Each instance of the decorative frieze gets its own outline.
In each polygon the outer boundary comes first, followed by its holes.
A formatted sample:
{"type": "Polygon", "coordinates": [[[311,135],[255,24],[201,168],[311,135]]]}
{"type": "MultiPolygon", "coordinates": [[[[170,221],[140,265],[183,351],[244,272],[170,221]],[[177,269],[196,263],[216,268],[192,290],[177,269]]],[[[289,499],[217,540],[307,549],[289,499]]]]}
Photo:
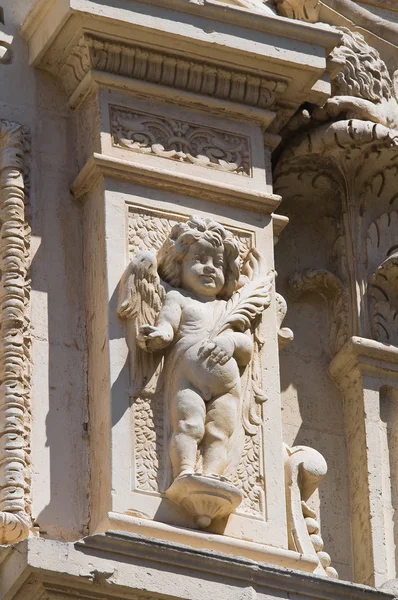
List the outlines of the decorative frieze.
{"type": "Polygon", "coordinates": [[[251,176],[251,164],[250,141],[248,137],[168,117],[164,117],[131,110],[110,105],[110,114],[112,141],[114,146],[145,154],[152,154],[159,157],[249,177],[251,176]]]}
{"type": "Polygon", "coordinates": [[[130,45],[107,41],[84,35],[80,39],[60,68],[59,73],[65,81],[67,91],[70,95],[91,69],[170,87],[195,93],[267,109],[273,106],[277,97],[287,89],[287,81],[282,78],[263,78],[250,73],[218,66],[214,64],[185,59],[175,54],[154,51],[140,46],[130,45]]]}
{"type": "Polygon", "coordinates": [[[25,153],[27,149],[26,131],[18,124],[0,121],[0,220],[1,224],[0,247],[0,321],[1,325],[0,336],[0,544],[13,543],[27,537],[31,526],[30,505],[30,321],[29,311],[30,287],[27,275],[29,260],[30,230],[25,218],[25,207],[27,198],[25,153]]]}

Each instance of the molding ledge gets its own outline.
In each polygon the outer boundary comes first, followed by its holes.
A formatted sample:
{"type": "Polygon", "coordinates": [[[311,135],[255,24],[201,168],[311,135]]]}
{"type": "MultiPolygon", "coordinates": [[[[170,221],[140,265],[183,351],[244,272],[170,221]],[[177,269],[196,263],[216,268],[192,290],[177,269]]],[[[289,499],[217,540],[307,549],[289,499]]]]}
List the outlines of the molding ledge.
{"type": "Polygon", "coordinates": [[[77,106],[88,85],[87,74],[100,73],[113,76],[113,85],[125,87],[128,80],[166,88],[173,92],[177,102],[179,93],[193,94],[207,100],[221,100],[241,109],[251,107],[279,113],[271,129],[276,134],[299,106],[310,97],[313,102],[323,104],[331,89],[326,74],[326,58],[341,38],[341,34],[321,25],[314,25],[269,14],[260,14],[241,7],[208,1],[200,5],[187,0],[147,1],[147,13],[142,10],[142,4],[134,0],[128,3],[128,9],[113,5],[112,0],[100,6],[88,0],[82,0],[77,3],[72,0],[61,1],[39,0],[27,17],[20,30],[22,37],[29,43],[30,63],[61,77],[73,108],[77,106]]]}
{"type": "Polygon", "coordinates": [[[350,373],[354,368],[358,368],[363,373],[373,375],[380,373],[380,377],[386,376],[396,378],[398,378],[398,347],[381,343],[373,340],[356,336],[352,336],[347,342],[340,351],[333,359],[329,368],[329,373],[332,378],[338,380],[350,373]]]}
{"type": "Polygon", "coordinates": [[[108,177],[120,179],[149,187],[161,189],[208,200],[218,203],[261,212],[263,214],[271,214],[276,210],[282,200],[279,195],[246,190],[241,187],[229,185],[193,176],[188,177],[176,172],[168,171],[164,169],[160,170],[144,164],[112,157],[102,154],[94,153],[84,166],[72,185],[71,192],[76,198],[81,199],[88,194],[93,186],[99,178],[108,177]]]}
{"type": "MultiPolygon", "coordinates": [[[[150,539],[153,548],[156,544],[160,547],[174,543],[175,538],[188,549],[203,553],[220,554],[231,560],[249,560],[256,561],[312,573],[318,566],[318,560],[311,555],[285,549],[216,534],[206,533],[206,538],[203,537],[203,533],[124,514],[110,512],[98,527],[98,534],[105,534],[104,538],[98,538],[108,543],[109,536],[119,539],[123,539],[128,531],[132,539],[145,540],[150,539]]],[[[97,538],[96,534],[93,538],[97,538]]]]}
{"type": "Polygon", "coordinates": [[[231,600],[239,600],[243,598],[276,599],[298,596],[323,600],[393,600],[394,594],[368,587],[312,575],[237,557],[233,557],[217,552],[190,548],[178,543],[158,541],[141,536],[110,532],[105,535],[90,536],[74,544],[40,539],[30,539],[15,546],[16,553],[11,551],[0,566],[0,595],[3,600],[19,600],[44,597],[49,600],[93,599],[102,600],[144,597],[153,599],[166,597],[191,600],[215,597],[231,600]],[[176,577],[182,585],[176,586],[176,577]]]}

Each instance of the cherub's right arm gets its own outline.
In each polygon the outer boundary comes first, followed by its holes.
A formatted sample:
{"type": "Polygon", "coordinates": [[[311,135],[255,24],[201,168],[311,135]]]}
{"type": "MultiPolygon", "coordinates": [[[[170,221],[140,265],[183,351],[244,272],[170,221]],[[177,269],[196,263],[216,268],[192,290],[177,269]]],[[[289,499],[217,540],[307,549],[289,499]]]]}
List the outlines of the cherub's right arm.
{"type": "Polygon", "coordinates": [[[168,332],[171,342],[180,325],[182,308],[181,297],[180,293],[174,290],[172,290],[167,293],[165,302],[158,317],[158,328],[168,332]]]}
{"type": "Polygon", "coordinates": [[[157,322],[157,326],[144,325],[140,330],[138,337],[138,342],[141,348],[151,352],[164,348],[172,342],[179,327],[182,309],[181,296],[179,292],[172,290],[167,293],[165,302],[159,314],[157,322]]]}

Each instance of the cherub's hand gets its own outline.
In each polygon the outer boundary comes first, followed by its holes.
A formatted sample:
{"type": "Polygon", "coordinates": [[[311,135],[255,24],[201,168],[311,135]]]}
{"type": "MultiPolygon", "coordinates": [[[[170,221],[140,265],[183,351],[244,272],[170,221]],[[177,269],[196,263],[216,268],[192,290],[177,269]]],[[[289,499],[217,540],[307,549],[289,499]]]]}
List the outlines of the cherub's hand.
{"type": "Polygon", "coordinates": [[[231,336],[224,334],[212,340],[207,340],[201,347],[198,353],[198,357],[204,359],[209,358],[209,360],[215,364],[224,365],[232,358],[235,350],[235,345],[231,336]]]}
{"type": "Polygon", "coordinates": [[[160,327],[145,325],[140,328],[137,338],[137,342],[140,347],[145,350],[151,352],[161,349],[165,347],[172,341],[173,337],[169,332],[164,329],[160,327]]]}

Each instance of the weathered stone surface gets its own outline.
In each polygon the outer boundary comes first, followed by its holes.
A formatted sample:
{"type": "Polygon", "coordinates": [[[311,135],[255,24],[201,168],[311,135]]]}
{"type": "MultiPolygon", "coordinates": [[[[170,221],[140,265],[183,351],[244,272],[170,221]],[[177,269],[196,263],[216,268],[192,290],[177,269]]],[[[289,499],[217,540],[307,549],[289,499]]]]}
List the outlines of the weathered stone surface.
{"type": "Polygon", "coordinates": [[[85,598],[227,598],[247,600],[286,598],[392,598],[392,594],[336,581],[338,577],[395,590],[397,577],[397,267],[397,126],[395,6],[342,0],[205,0],[103,0],[7,0],[0,10],[0,539],[0,596],[6,600],[85,598]]]}

